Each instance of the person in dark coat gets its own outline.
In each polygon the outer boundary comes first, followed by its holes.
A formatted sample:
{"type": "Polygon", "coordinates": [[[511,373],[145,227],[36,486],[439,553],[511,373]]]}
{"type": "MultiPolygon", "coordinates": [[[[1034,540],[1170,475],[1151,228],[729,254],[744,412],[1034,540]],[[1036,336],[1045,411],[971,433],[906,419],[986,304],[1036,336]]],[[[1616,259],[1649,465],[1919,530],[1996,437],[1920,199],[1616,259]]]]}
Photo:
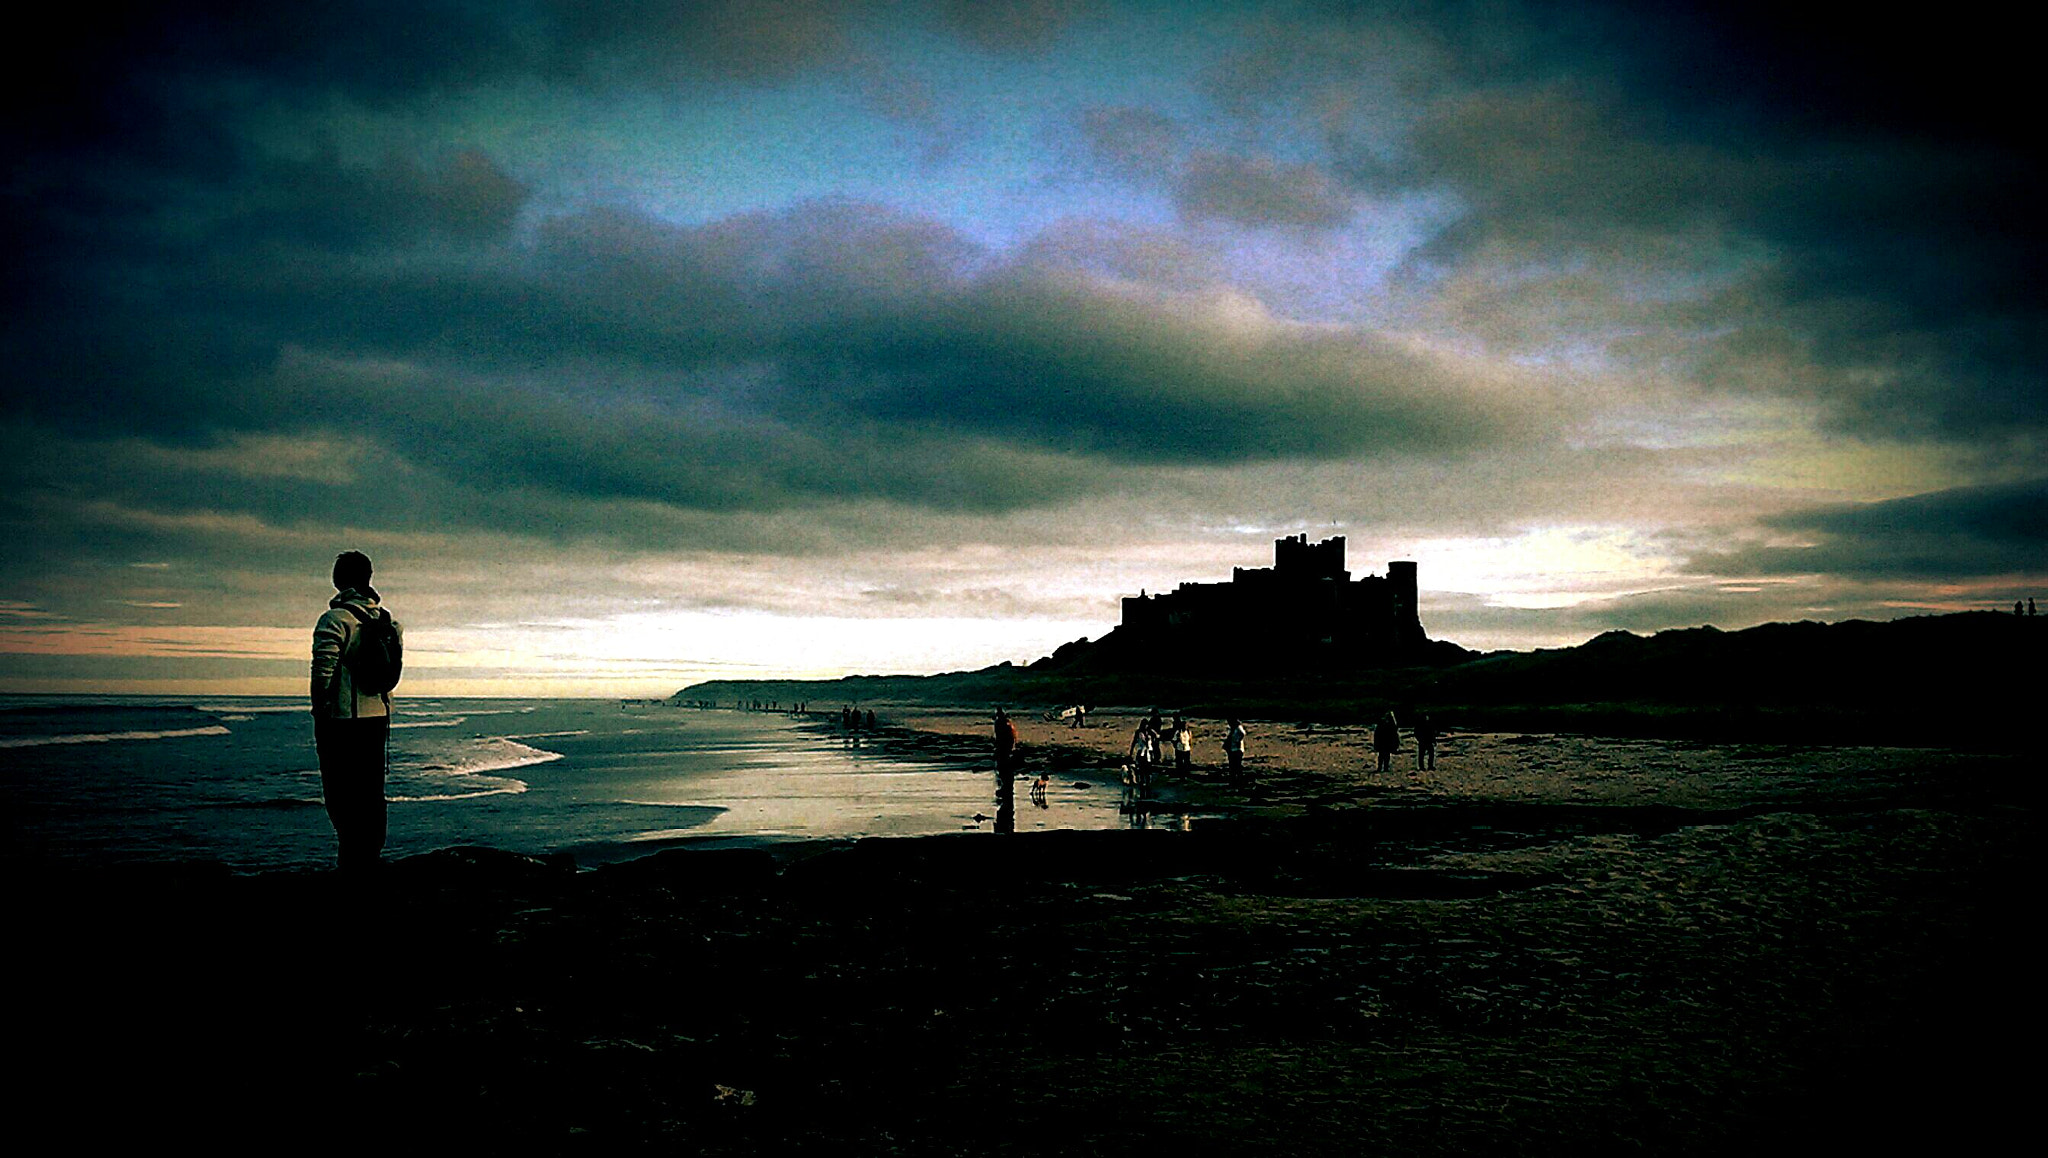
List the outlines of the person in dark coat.
{"type": "Polygon", "coordinates": [[[1399,747],[1399,729],[1394,713],[1387,710],[1375,727],[1373,733],[1373,742],[1377,757],[1376,772],[1385,773],[1391,772],[1393,756],[1399,747]]]}

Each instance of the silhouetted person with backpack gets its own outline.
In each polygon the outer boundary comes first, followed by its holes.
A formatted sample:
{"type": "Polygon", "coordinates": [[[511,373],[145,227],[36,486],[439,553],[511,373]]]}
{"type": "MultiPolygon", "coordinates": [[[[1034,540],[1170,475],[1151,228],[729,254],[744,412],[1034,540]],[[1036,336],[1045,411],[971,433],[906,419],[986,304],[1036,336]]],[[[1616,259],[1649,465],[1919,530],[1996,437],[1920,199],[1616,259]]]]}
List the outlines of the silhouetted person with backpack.
{"type": "Polygon", "coordinates": [[[399,626],[381,606],[378,594],[371,585],[372,561],[360,552],[348,551],[336,557],[332,577],[337,593],[314,627],[310,694],[325,807],[337,834],[339,867],[357,875],[377,865],[386,836],[384,784],[386,747],[391,713],[391,694],[402,670],[402,638],[399,626]]]}

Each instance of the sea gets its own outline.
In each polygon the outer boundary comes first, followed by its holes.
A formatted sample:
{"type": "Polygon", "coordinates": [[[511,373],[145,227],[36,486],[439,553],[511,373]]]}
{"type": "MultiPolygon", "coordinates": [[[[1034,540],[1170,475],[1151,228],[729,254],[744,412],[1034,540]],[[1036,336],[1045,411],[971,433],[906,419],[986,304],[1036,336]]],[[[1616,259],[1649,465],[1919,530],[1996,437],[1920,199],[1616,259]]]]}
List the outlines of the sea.
{"type": "MultiPolygon", "coordinates": [[[[481,845],[537,855],[568,852],[584,865],[626,859],[675,844],[852,838],[992,830],[994,779],[990,761],[968,750],[953,758],[910,753],[871,734],[843,734],[831,719],[611,700],[446,699],[401,700],[389,738],[387,859],[458,845],[481,845]]],[[[331,866],[335,840],[323,807],[310,717],[301,699],[270,697],[51,697],[0,695],[0,827],[9,860],[54,866],[213,862],[248,871],[331,866]]],[[[1019,785],[1017,830],[1117,827],[1117,794],[1099,787],[1059,783],[1034,805],[1019,785]]]]}

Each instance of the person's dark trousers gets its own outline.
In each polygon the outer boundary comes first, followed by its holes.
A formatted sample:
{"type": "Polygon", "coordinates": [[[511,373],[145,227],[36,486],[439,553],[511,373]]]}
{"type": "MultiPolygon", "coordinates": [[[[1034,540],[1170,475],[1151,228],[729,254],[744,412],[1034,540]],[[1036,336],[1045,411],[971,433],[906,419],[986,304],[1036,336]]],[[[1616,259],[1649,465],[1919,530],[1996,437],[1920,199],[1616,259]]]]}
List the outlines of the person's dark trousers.
{"type": "Polygon", "coordinates": [[[385,759],[389,717],[364,718],[315,720],[315,737],[326,809],[337,835],[339,867],[345,871],[361,871],[377,864],[386,838],[385,759]]]}

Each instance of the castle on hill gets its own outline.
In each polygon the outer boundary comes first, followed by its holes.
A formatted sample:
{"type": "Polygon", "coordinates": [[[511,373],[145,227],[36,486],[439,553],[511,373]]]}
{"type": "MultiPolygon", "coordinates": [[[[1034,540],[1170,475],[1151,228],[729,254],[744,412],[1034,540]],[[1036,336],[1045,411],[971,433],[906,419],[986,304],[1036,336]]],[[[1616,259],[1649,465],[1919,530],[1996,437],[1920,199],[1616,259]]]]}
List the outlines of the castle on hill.
{"type": "Polygon", "coordinates": [[[1339,664],[1370,663],[1410,655],[1428,641],[1417,610],[1417,564],[1412,561],[1390,561],[1386,576],[1370,575],[1354,579],[1345,566],[1345,538],[1339,536],[1311,544],[1303,534],[1276,540],[1273,568],[1234,568],[1230,582],[1181,584],[1171,593],[1123,598],[1120,634],[1131,642],[1173,651],[1244,656],[1318,658],[1339,664]]]}

